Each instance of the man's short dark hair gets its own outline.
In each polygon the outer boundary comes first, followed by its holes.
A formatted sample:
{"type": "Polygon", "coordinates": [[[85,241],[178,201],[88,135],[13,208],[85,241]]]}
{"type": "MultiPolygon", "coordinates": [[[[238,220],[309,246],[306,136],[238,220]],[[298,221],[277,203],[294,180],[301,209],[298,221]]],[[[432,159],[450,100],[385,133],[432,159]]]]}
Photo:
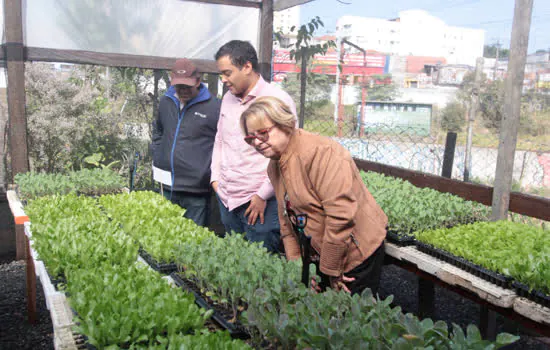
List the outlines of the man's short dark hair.
{"type": "Polygon", "coordinates": [[[258,59],[256,51],[249,41],[233,40],[225,44],[219,49],[215,55],[215,59],[216,61],[222,57],[229,56],[232,64],[240,69],[242,69],[247,62],[250,62],[254,71],[259,73],[259,68],[258,59]]]}

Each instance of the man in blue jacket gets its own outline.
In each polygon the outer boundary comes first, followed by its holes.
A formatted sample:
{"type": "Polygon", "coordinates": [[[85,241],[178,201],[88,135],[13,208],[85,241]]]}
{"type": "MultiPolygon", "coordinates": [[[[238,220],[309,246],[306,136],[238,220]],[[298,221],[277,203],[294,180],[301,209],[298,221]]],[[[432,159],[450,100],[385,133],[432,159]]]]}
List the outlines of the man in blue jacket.
{"type": "Polygon", "coordinates": [[[169,172],[171,176],[171,185],[164,188],[164,194],[166,198],[186,209],[185,216],[201,226],[206,226],[209,212],[210,194],[210,168],[213,148],[219,116],[220,102],[216,97],[211,95],[206,86],[201,83],[201,75],[195,65],[186,58],[177,60],[171,72],[171,86],[160,100],[157,120],[153,121],[152,149],[153,153],[153,166],[169,172]]]}

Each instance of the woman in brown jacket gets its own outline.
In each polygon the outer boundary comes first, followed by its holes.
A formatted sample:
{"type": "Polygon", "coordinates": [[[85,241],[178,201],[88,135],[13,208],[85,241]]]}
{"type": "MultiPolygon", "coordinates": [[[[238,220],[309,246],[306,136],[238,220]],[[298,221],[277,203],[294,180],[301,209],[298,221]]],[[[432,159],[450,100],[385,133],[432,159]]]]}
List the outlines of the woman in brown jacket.
{"type": "Polygon", "coordinates": [[[367,287],[377,293],[384,254],[384,239],[386,235],[387,218],[366,187],[349,152],[337,142],[326,137],[316,135],[295,127],[296,119],[289,108],[280,100],[274,97],[260,97],[241,115],[241,126],[245,136],[245,141],[266,157],[271,159],[268,169],[268,174],[276,194],[282,238],[288,260],[301,258],[299,239],[290,222],[298,215],[307,216],[305,234],[311,237],[312,259],[318,266],[322,279],[320,289],[328,287],[353,293],[360,293],[367,287]]]}

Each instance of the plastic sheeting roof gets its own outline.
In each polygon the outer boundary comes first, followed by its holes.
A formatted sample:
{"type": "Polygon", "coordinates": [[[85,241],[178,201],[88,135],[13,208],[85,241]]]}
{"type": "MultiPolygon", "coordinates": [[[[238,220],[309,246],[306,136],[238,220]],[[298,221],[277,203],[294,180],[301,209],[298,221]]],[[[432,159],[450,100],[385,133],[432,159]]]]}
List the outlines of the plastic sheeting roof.
{"type": "Polygon", "coordinates": [[[25,46],[47,48],[166,57],[183,57],[212,60],[215,53],[220,46],[230,40],[236,39],[250,41],[257,49],[260,11],[256,8],[242,7],[174,0],[106,0],[102,1],[90,0],[25,0],[23,8],[25,46]]]}
{"type": "MultiPolygon", "coordinates": [[[[113,53],[120,53],[168,57],[180,57],[184,55],[191,58],[211,59],[217,47],[232,39],[248,40],[258,49],[259,9],[179,0],[104,0],[100,2],[92,0],[23,0],[24,35],[25,45],[46,48],[69,49],[113,53]]],[[[274,0],[274,7],[276,11],[303,4],[314,0],[274,0]]],[[[4,1],[0,1],[0,36],[4,44],[4,1]]],[[[259,4],[262,0],[246,0],[259,4]]]]}

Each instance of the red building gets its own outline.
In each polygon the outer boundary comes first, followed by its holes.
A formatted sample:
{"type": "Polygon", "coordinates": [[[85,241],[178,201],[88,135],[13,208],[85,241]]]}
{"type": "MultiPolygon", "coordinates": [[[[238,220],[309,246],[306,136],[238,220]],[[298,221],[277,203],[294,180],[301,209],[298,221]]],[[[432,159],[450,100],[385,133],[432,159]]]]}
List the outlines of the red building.
{"type": "MultiPolygon", "coordinates": [[[[367,76],[372,75],[379,75],[388,73],[389,57],[378,52],[368,53],[365,58],[362,53],[354,54],[345,54],[344,57],[341,74],[345,76],[361,77],[363,74],[367,76]]],[[[286,77],[286,73],[300,73],[300,66],[295,63],[290,57],[290,50],[286,49],[278,49],[274,51],[273,64],[273,81],[281,81],[286,77]]],[[[315,55],[313,62],[313,69],[309,72],[332,75],[336,75],[338,62],[337,52],[332,51],[322,55],[315,55]]]]}

